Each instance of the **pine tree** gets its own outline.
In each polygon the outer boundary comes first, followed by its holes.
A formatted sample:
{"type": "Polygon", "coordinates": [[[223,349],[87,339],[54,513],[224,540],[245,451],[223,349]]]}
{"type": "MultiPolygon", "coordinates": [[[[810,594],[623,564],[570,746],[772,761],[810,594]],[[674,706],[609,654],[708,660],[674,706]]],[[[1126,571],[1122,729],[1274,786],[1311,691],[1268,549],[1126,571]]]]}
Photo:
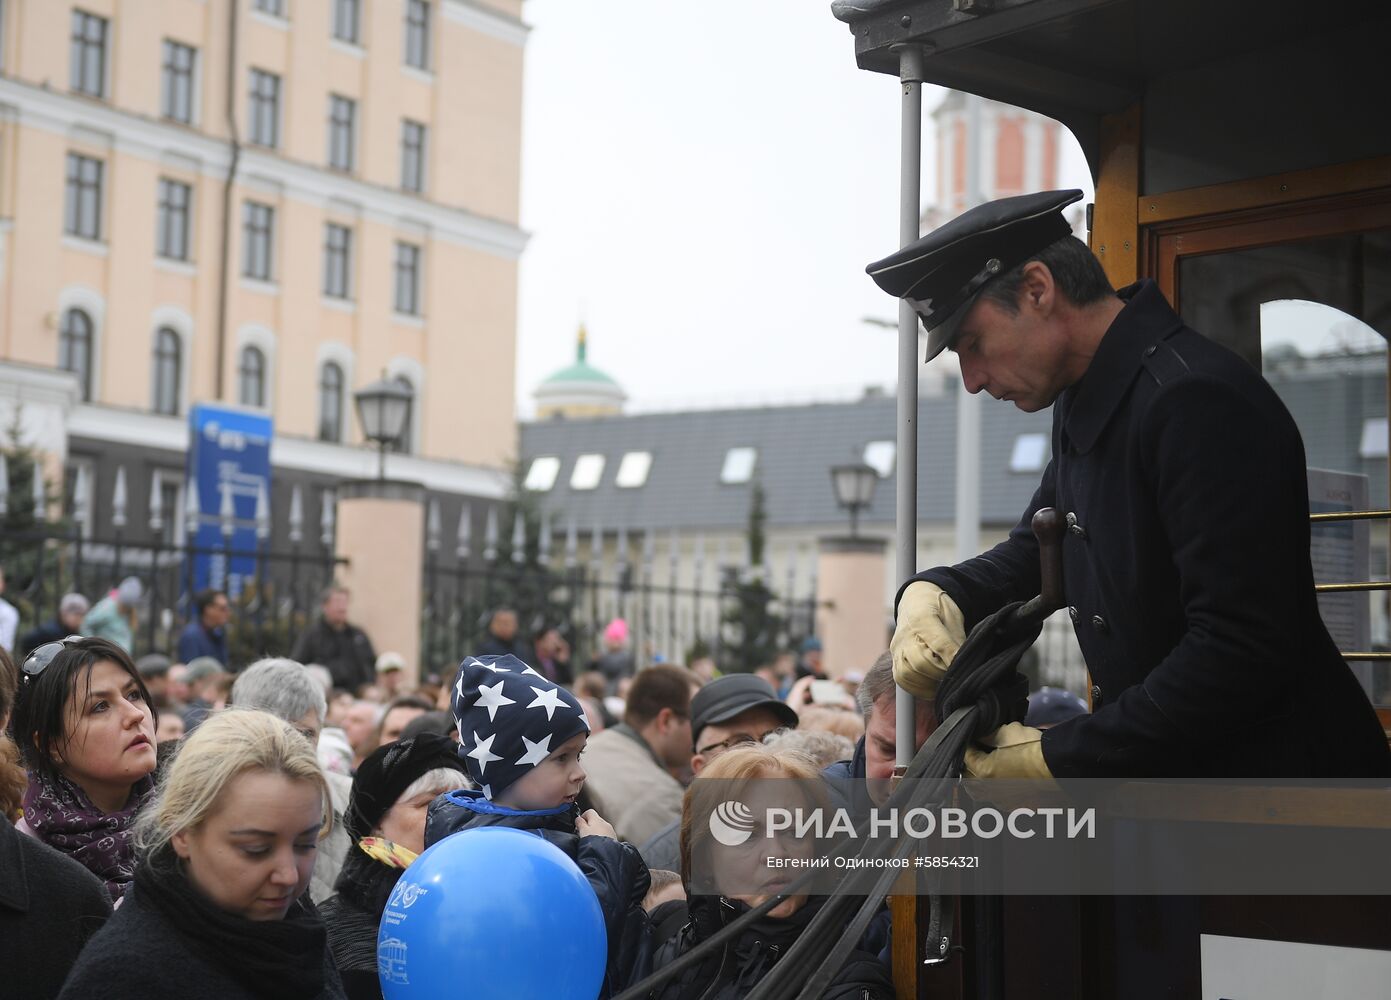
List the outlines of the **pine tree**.
{"type": "Polygon", "coordinates": [[[746,534],[750,564],[743,573],[735,573],[725,584],[727,599],[723,619],[725,641],[719,669],[725,672],[750,672],[773,661],[778,651],[778,640],[784,626],[782,619],[772,611],[776,596],[763,578],[762,568],[766,546],[766,516],[765,496],[761,483],[754,482],[746,534]]]}

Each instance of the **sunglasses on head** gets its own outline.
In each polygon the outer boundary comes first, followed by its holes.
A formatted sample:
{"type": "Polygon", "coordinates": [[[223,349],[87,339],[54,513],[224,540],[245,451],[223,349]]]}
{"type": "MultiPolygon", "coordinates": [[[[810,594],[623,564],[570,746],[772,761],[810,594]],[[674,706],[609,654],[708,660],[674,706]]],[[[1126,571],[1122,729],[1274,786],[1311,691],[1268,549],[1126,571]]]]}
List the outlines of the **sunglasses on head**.
{"type": "Polygon", "coordinates": [[[36,647],[26,658],[21,668],[23,680],[27,681],[40,675],[51,663],[55,657],[72,643],[80,641],[85,637],[78,635],[71,635],[63,639],[49,642],[36,647]]]}

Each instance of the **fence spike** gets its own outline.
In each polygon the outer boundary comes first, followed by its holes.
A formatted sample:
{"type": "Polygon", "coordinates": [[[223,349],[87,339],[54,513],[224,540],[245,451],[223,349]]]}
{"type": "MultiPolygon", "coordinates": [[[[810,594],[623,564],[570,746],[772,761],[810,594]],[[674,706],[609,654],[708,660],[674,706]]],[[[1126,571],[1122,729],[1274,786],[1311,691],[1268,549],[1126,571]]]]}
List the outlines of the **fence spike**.
{"type": "Polygon", "coordinates": [[[699,590],[703,587],[705,555],[705,538],[703,534],[697,534],[694,544],[693,559],[693,589],[699,590]]]}
{"type": "Polygon", "coordinates": [[[511,543],[512,551],[511,557],[514,564],[520,565],[525,562],[526,552],[526,529],[524,513],[519,506],[514,518],[511,543]]]}
{"type": "Polygon", "coordinates": [[[459,560],[467,560],[471,553],[471,505],[465,502],[461,508],[456,537],[456,555],[459,560]]]}
{"type": "Polygon", "coordinates": [[[496,506],[489,506],[485,521],[485,531],[483,556],[486,562],[492,563],[495,559],[497,554],[498,528],[497,511],[496,506]]]}
{"type": "Polygon", "coordinates": [[[567,523],[565,549],[565,565],[567,570],[574,568],[577,563],[578,545],[577,522],[572,514],[567,523]]]}
{"type": "Polygon", "coordinates": [[[292,489],[288,523],[288,537],[291,544],[298,544],[302,541],[303,521],[303,509],[302,492],[300,484],[295,484],[292,489]]]}
{"type": "Polygon", "coordinates": [[[538,539],[538,556],[540,564],[544,567],[549,565],[550,559],[552,539],[552,523],[550,511],[542,511],[540,529],[538,539]]]}
{"type": "Polygon", "coordinates": [[[88,509],[90,494],[86,465],[80,464],[74,468],[73,499],[73,516],[79,532],[85,536],[87,527],[88,509]]]}
{"type": "Polygon", "coordinates": [[[7,459],[3,452],[0,452],[0,516],[7,515],[10,487],[7,459]]]}
{"type": "Polygon", "coordinates": [[[616,547],[617,547],[617,561],[620,577],[628,565],[628,556],[629,542],[626,526],[619,525],[616,547]]]}
{"type": "Polygon", "coordinates": [[[221,496],[219,510],[220,530],[225,538],[229,538],[235,533],[235,502],[230,481],[224,481],[220,484],[221,496]]]}
{"type": "Polygon", "coordinates": [[[590,563],[597,573],[597,568],[602,564],[603,548],[603,529],[596,517],[591,533],[590,544],[590,563]]]}
{"type": "MultiPolygon", "coordinates": [[[[117,466],[113,489],[111,523],[114,529],[120,530],[126,528],[127,490],[126,475],[124,465],[117,466]]],[[[36,508],[42,505],[42,484],[40,470],[35,466],[36,498],[36,508]]]]}
{"type": "Polygon", "coordinates": [[[263,479],[258,485],[255,510],[256,533],[258,540],[265,541],[271,534],[271,520],[268,495],[265,482],[263,479]]]}
{"type": "MultiPolygon", "coordinates": [[[[154,534],[158,534],[164,530],[164,491],[160,489],[160,474],[154,471],[150,475],[150,530],[154,534]]],[[[72,508],[77,509],[78,503],[78,489],[82,483],[82,467],[78,465],[78,481],[72,487],[72,508]]]]}
{"type": "Polygon", "coordinates": [[[433,553],[439,551],[441,538],[441,517],[438,499],[432,498],[429,503],[427,510],[427,527],[426,544],[427,550],[433,553]]]}
{"type": "Polygon", "coordinates": [[[336,515],[336,492],[326,489],[321,494],[320,540],[323,546],[327,548],[333,546],[336,515]]]}
{"type": "Polygon", "coordinates": [[[201,503],[196,479],[191,477],[186,481],[185,492],[185,503],[184,516],[187,536],[191,539],[196,535],[199,529],[201,516],[201,503]]]}

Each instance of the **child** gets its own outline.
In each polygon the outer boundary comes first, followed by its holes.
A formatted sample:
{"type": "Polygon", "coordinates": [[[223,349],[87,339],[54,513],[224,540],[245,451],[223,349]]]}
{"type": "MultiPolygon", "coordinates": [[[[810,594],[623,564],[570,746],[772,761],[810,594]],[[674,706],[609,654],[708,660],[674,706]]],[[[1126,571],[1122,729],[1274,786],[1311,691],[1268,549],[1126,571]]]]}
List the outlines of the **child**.
{"type": "Polygon", "coordinates": [[[609,947],[603,998],[641,979],[648,970],[648,923],[642,904],[650,884],[649,873],[636,848],[617,840],[613,828],[592,809],[580,814],[576,801],[587,775],[578,761],[590,733],[583,707],[573,694],[546,679],[513,655],[466,658],[454,683],[452,703],[460,734],[460,754],[479,791],[461,790],[438,797],[428,808],[425,835],[426,848],[452,833],[487,825],[501,825],[534,831],[574,859],[594,889],[604,915],[609,947]]]}

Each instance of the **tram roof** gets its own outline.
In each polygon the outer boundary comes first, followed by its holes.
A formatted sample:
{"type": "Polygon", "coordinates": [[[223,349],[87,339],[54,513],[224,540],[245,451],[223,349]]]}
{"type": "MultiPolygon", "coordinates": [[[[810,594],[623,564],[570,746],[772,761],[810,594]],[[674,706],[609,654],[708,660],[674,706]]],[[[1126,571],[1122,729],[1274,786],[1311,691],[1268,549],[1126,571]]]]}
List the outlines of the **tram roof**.
{"type": "Polygon", "coordinates": [[[1076,135],[1095,176],[1098,172],[1100,118],[1138,102],[1154,80],[1247,54],[1284,46],[1317,47],[1320,36],[1389,16],[1384,0],[1342,0],[1334,4],[1304,0],[936,0],[834,0],[831,12],[851,28],[859,68],[898,75],[897,45],[912,42],[926,47],[925,81],[1035,111],[1061,121],[1076,135]]]}

